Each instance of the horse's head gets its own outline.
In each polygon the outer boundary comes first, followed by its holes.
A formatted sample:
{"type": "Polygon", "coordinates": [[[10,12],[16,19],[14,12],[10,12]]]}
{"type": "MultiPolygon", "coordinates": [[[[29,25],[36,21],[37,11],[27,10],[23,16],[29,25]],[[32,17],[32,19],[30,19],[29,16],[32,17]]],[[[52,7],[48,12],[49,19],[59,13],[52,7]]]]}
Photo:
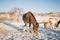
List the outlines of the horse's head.
{"type": "Polygon", "coordinates": [[[34,26],[33,24],[34,35],[38,35],[38,30],[39,24],[37,22],[34,26]]]}

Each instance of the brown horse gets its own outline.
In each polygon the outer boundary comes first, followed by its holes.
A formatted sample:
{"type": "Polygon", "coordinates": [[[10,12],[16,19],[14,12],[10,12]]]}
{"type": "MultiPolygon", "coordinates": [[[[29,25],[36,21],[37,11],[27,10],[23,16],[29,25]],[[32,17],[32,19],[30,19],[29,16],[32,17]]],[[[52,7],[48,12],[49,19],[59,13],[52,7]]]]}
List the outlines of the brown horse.
{"type": "Polygon", "coordinates": [[[51,25],[52,27],[50,28],[56,28],[57,22],[57,18],[49,18],[49,20],[48,21],[44,23],[44,27],[46,28],[51,25]]]}
{"type": "Polygon", "coordinates": [[[27,12],[27,13],[23,15],[23,20],[25,24],[26,27],[24,28],[29,29],[28,26],[30,27],[32,23],[33,25],[34,36],[35,35],[39,34],[38,33],[38,29],[39,25],[36,20],[32,12],[28,11],[30,12],[27,12]]]}

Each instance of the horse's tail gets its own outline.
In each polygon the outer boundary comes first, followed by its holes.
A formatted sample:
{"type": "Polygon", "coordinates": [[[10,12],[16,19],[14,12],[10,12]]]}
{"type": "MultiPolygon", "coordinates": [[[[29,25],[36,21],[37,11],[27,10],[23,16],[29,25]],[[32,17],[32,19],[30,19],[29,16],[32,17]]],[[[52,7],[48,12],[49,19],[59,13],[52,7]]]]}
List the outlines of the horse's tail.
{"type": "Polygon", "coordinates": [[[22,18],[24,22],[25,21],[27,20],[26,15],[28,14],[23,14],[22,18]]]}

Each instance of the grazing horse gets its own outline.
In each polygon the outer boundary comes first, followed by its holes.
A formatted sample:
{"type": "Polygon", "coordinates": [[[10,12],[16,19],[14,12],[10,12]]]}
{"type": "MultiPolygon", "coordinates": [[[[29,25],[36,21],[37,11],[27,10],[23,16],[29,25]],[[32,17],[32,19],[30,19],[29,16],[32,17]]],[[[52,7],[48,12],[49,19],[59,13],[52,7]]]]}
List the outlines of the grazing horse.
{"type": "Polygon", "coordinates": [[[44,23],[44,28],[48,27],[48,25],[53,27],[50,28],[54,28],[56,27],[57,23],[57,19],[55,18],[49,18],[49,20],[48,21],[44,23]],[[54,26],[55,26],[55,27],[54,27],[54,26]]]}
{"type": "Polygon", "coordinates": [[[60,22],[60,19],[57,23],[56,27],[58,27],[58,26],[60,22]]]}
{"type": "Polygon", "coordinates": [[[27,13],[23,15],[23,20],[25,24],[26,27],[25,26],[24,31],[26,29],[28,32],[28,30],[32,23],[33,25],[34,36],[35,35],[39,34],[38,33],[38,29],[39,25],[36,20],[32,12],[28,11],[30,12],[27,12],[27,13]]]}

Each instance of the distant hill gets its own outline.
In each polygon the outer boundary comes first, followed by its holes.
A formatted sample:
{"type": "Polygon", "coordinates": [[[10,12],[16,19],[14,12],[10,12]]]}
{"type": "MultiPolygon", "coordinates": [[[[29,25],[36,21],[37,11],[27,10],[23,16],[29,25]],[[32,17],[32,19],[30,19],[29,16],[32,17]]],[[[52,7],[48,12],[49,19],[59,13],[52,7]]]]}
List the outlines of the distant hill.
{"type": "MultiPolygon", "coordinates": [[[[18,22],[22,20],[22,17],[23,13],[19,13],[11,12],[0,12],[0,21],[17,21],[18,22]]],[[[51,12],[49,13],[34,13],[34,15],[35,17],[40,16],[47,16],[56,17],[60,17],[60,12],[51,12]]]]}
{"type": "Polygon", "coordinates": [[[60,17],[60,12],[53,12],[49,15],[55,17],[60,17]]]}
{"type": "Polygon", "coordinates": [[[52,12],[48,13],[39,13],[38,15],[38,13],[35,15],[40,16],[49,16],[56,17],[60,17],[60,12],[52,12]]]}

